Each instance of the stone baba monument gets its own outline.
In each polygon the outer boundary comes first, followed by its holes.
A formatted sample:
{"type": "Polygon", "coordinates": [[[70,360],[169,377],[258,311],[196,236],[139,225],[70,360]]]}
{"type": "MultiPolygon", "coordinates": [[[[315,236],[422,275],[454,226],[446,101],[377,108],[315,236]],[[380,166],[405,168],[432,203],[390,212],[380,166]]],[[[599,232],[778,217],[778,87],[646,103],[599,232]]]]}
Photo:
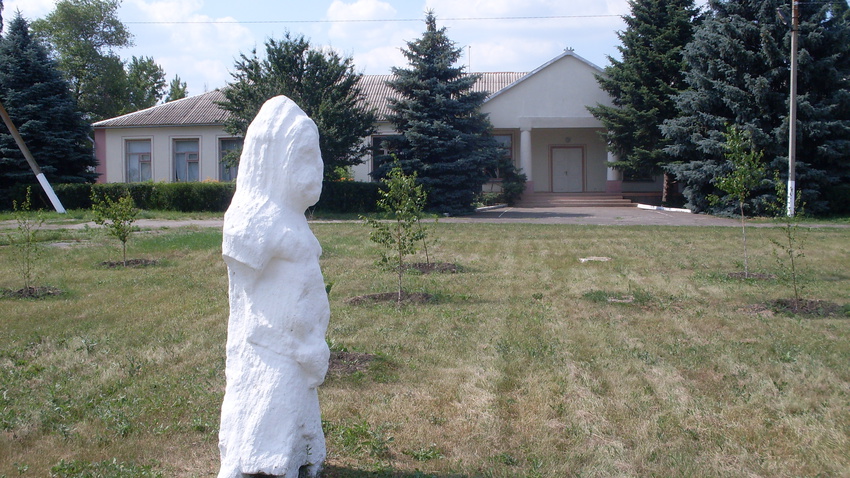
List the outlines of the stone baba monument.
{"type": "Polygon", "coordinates": [[[317,126],[294,102],[282,95],[267,101],[248,128],[240,161],[236,192],[224,218],[222,254],[228,268],[230,311],[227,333],[226,389],[222,406],[219,439],[221,462],[218,478],[242,478],[248,476],[267,476],[297,478],[301,469],[309,476],[317,476],[326,455],[317,391],[327,372],[329,353],[325,338],[330,312],[323,278],[319,264],[321,249],[305,218],[305,210],[319,200],[323,170],[317,126]]]}

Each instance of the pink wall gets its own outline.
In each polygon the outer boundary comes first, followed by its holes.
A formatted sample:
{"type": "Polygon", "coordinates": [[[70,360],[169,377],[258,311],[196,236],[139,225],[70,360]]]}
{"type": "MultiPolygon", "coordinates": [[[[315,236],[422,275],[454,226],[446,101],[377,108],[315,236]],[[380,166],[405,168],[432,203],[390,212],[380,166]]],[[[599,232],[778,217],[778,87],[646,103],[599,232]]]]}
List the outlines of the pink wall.
{"type": "Polygon", "coordinates": [[[98,183],[106,183],[106,129],[94,129],[95,153],[95,157],[97,161],[96,171],[99,175],[96,181],[98,183]]]}

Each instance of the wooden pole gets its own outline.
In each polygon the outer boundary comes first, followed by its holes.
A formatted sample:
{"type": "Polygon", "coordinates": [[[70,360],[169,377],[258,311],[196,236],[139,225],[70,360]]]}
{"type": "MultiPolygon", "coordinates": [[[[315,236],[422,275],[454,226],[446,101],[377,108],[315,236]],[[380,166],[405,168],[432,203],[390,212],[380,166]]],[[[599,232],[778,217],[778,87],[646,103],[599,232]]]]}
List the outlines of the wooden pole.
{"type": "Polygon", "coordinates": [[[40,184],[49,198],[56,211],[64,214],[66,211],[49,183],[27,147],[20,134],[11,119],[1,101],[0,104],[0,115],[16,142],[40,184]]]}

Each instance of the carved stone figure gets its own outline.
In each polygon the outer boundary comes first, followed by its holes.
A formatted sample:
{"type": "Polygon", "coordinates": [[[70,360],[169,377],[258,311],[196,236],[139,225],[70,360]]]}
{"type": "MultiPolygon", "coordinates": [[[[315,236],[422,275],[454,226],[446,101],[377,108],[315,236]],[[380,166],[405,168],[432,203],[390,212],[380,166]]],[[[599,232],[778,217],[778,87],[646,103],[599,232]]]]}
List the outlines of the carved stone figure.
{"type": "Polygon", "coordinates": [[[221,458],[220,478],[242,478],[248,476],[270,476],[296,478],[303,467],[308,476],[316,476],[326,456],[317,391],[327,372],[329,353],[325,338],[330,312],[323,278],[319,265],[321,247],[309,228],[304,211],[319,200],[323,170],[317,126],[294,102],[280,95],[267,101],[248,128],[240,161],[235,195],[224,219],[222,253],[228,268],[230,312],[227,334],[226,390],[222,406],[219,439],[221,458]]]}

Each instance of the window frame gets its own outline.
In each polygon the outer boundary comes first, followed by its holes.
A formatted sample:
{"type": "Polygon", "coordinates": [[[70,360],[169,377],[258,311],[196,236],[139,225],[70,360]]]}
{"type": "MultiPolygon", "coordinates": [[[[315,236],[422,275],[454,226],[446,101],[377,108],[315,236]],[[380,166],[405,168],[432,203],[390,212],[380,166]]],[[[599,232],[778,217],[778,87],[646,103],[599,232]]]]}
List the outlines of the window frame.
{"type": "Polygon", "coordinates": [[[124,138],[124,157],[125,183],[147,182],[153,180],[153,142],[152,138],[124,138]],[[148,147],[146,152],[131,152],[131,144],[142,144],[146,143],[148,147]],[[131,166],[134,157],[138,157],[137,162],[138,179],[136,179],[132,173],[131,166]],[[147,177],[145,178],[143,174],[143,165],[147,165],[147,177]]]}
{"type": "Polygon", "coordinates": [[[200,182],[201,175],[200,164],[201,139],[189,137],[187,138],[172,138],[172,171],[173,175],[172,178],[174,182],[200,182]],[[186,154],[185,165],[185,179],[180,179],[178,172],[181,165],[178,155],[186,154]],[[195,142],[196,148],[194,151],[178,151],[178,143],[190,143],[195,142]],[[197,177],[193,180],[190,173],[191,169],[190,166],[192,163],[196,164],[197,177]],[[194,159],[190,158],[194,155],[194,159]]]}
{"type": "Polygon", "coordinates": [[[234,166],[227,166],[223,163],[224,155],[228,152],[234,150],[241,149],[244,144],[244,138],[238,137],[218,137],[218,144],[219,180],[222,181],[234,181],[238,176],[238,165],[234,166]],[[235,148],[224,148],[223,146],[225,142],[232,142],[238,146],[235,148]]]}

